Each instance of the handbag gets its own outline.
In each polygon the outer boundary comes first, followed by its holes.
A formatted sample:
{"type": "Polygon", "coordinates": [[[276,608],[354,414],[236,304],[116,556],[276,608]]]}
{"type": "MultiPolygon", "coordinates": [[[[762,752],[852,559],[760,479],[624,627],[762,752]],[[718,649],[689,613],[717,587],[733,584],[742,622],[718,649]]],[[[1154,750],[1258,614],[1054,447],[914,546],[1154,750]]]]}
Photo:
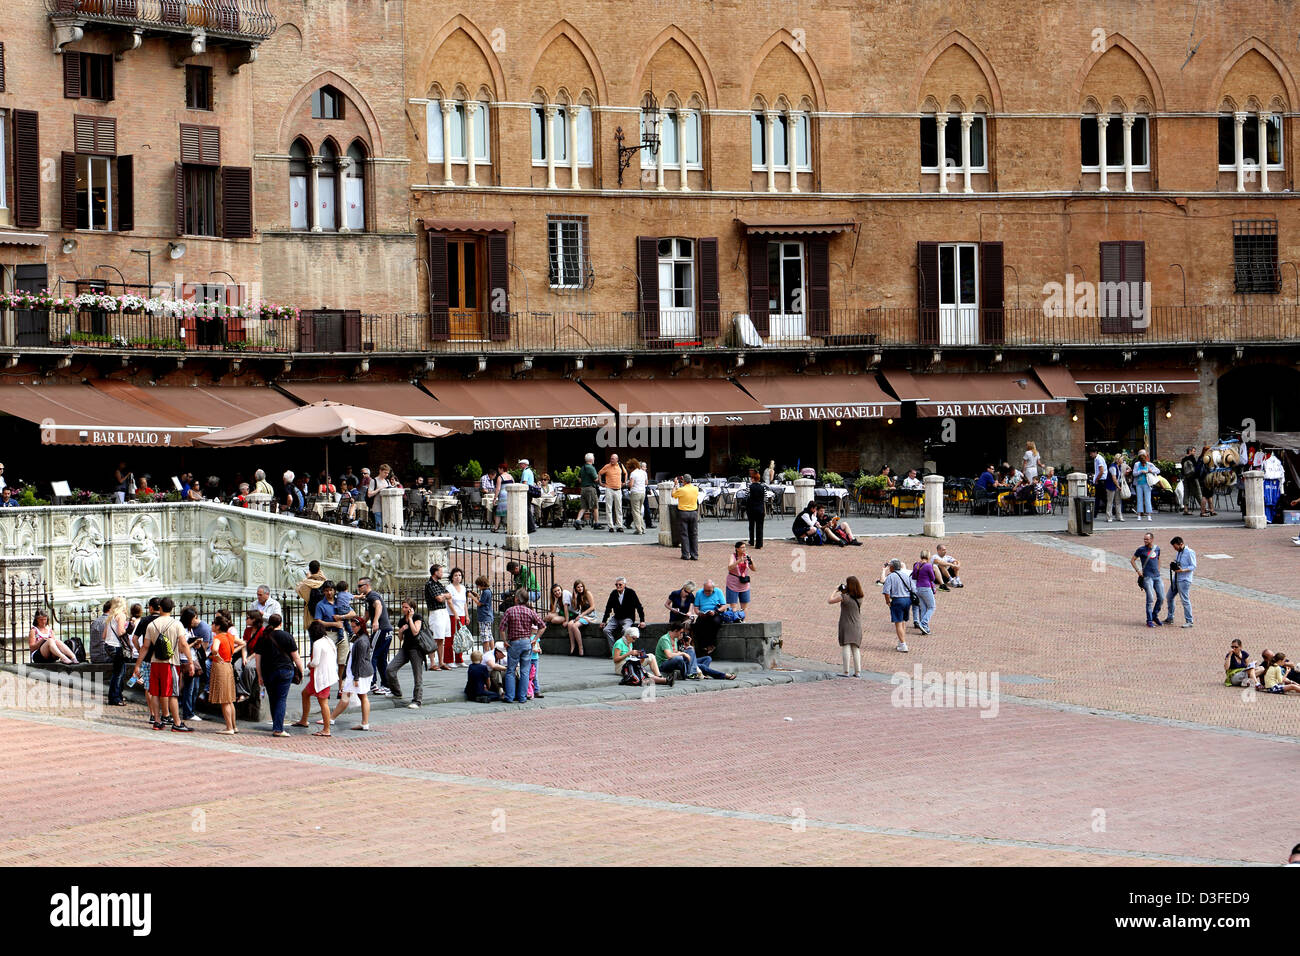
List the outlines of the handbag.
{"type": "Polygon", "coordinates": [[[1118,484],[1121,500],[1129,500],[1132,496],[1132,491],[1128,483],[1123,476],[1119,476],[1118,484]]]}
{"type": "Polygon", "coordinates": [[[424,626],[416,637],[416,642],[421,651],[426,655],[433,653],[438,647],[438,642],[430,627],[424,626]]]}
{"type": "Polygon", "coordinates": [[[453,652],[461,654],[469,652],[474,648],[474,640],[473,635],[469,628],[465,625],[461,625],[456,632],[453,638],[453,652]]]}

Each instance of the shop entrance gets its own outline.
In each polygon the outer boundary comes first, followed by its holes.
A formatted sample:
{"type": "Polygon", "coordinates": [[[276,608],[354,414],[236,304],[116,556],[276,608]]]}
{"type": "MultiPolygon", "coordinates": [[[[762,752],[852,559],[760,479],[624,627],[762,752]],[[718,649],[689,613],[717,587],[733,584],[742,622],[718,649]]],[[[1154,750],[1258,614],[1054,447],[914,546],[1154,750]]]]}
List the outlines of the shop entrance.
{"type": "Polygon", "coordinates": [[[1295,395],[1300,392],[1300,371],[1286,366],[1274,365],[1257,365],[1234,368],[1219,378],[1218,385],[1220,437],[1240,433],[1245,420],[1253,420],[1256,430],[1273,431],[1300,431],[1300,408],[1295,401],[1295,395]]]}
{"type": "Polygon", "coordinates": [[[1090,397],[1087,403],[1085,433],[1086,444],[1108,455],[1122,450],[1135,455],[1138,450],[1146,448],[1153,461],[1158,455],[1157,419],[1163,416],[1163,407],[1154,403],[1135,398],[1102,398],[1090,397]]]}

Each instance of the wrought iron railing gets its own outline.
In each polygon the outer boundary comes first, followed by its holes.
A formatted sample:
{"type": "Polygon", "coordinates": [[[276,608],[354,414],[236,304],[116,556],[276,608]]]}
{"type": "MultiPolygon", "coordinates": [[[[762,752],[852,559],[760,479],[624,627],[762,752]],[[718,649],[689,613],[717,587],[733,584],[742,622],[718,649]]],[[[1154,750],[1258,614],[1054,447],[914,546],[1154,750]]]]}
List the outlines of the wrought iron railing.
{"type": "Polygon", "coordinates": [[[201,29],[212,34],[245,38],[266,39],[276,30],[276,20],[271,11],[269,0],[45,0],[47,9],[52,16],[81,18],[90,21],[178,29],[201,29]]]}

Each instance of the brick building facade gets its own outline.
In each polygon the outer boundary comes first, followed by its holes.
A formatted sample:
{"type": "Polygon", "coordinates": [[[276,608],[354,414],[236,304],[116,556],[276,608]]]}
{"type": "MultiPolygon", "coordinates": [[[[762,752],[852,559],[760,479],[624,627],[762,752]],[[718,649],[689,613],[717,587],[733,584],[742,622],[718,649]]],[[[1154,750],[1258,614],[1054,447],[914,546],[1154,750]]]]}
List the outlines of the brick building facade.
{"type": "MultiPolygon", "coordinates": [[[[4,31],[6,196],[30,195],[30,151],[19,144],[18,111],[39,114],[39,221],[1,209],[0,263],[45,267],[49,285],[94,277],[142,285],[140,247],[154,249],[154,274],[183,295],[284,303],[306,310],[300,323],[244,319],[217,335],[184,330],[184,364],[131,373],[159,384],[419,381],[437,399],[439,383],[566,379],[601,397],[602,382],[729,380],[751,402],[790,379],[824,401],[803,400],[803,416],[766,425],[709,423],[708,467],[722,471],[741,452],[844,471],[930,461],[941,470],[972,474],[985,457],[1010,458],[1031,438],[1052,464],[1081,464],[1085,440],[1109,449],[1150,444],[1165,458],[1253,417],[1261,428],[1300,429],[1291,406],[1300,296],[1295,183],[1300,126],[1291,4],[1229,1],[1196,16],[1182,4],[892,3],[651,3],[629,18],[625,3],[488,2],[459,11],[421,0],[341,0],[319,4],[223,0],[241,19],[205,29],[206,47],[195,55],[193,26],[146,20],[139,47],[121,51],[158,2],[127,3],[134,16],[112,20],[100,0],[16,0],[4,31]],[[69,229],[63,169],[81,115],[117,119],[116,164],[133,155],[132,228],[69,229]],[[216,236],[197,237],[178,222],[176,164],[184,166],[182,125],[220,128],[220,167],[250,171],[249,237],[226,238],[226,173],[218,173],[216,236]],[[62,97],[67,56],[114,53],[112,99],[62,97]],[[211,110],[187,109],[188,67],[210,68],[211,110]],[[942,422],[958,417],[955,442],[943,440],[942,422]]],[[[515,454],[564,466],[595,439],[582,425],[452,438],[452,455],[515,454]]],[[[73,346],[51,333],[50,358],[19,349],[12,316],[4,342],[33,381],[66,375],[52,356],[73,346]]],[[[86,357],[90,378],[119,372],[130,356],[110,347],[86,357]]]]}

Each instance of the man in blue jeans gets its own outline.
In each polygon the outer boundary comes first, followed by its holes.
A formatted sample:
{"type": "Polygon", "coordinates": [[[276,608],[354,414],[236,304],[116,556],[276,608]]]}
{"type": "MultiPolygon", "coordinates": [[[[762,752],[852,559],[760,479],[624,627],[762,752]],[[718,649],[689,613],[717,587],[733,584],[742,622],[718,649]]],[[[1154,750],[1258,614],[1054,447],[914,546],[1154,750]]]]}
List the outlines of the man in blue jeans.
{"type": "Polygon", "coordinates": [[[1148,533],[1143,536],[1143,545],[1136,550],[1131,560],[1131,564],[1138,577],[1138,582],[1144,591],[1146,600],[1146,626],[1151,627],[1161,626],[1160,614],[1165,597],[1159,562],[1161,548],[1154,544],[1154,534],[1148,533]]]}
{"type": "Polygon", "coordinates": [[[1181,536],[1175,536],[1170,543],[1177,553],[1170,567],[1171,575],[1171,590],[1167,604],[1167,614],[1164,623],[1172,626],[1174,617],[1174,605],[1173,596],[1176,591],[1182,606],[1184,619],[1183,628],[1190,628],[1194,625],[1190,597],[1190,589],[1197,564],[1195,552],[1185,544],[1181,536]]]}
{"type": "Polygon", "coordinates": [[[528,591],[520,587],[515,593],[514,598],[515,603],[504,611],[501,620],[501,631],[507,642],[507,656],[504,680],[504,702],[526,703],[531,663],[533,635],[546,627],[546,623],[528,604],[528,591]],[[516,669],[520,672],[516,678],[516,669]]]}
{"type": "Polygon", "coordinates": [[[373,590],[369,577],[361,577],[358,582],[358,592],[364,600],[366,609],[362,618],[367,631],[372,637],[374,644],[372,655],[372,668],[375,675],[371,692],[380,696],[389,696],[392,692],[383,684],[383,676],[386,672],[388,661],[388,654],[392,636],[392,629],[384,602],[378,592],[373,590]]]}

